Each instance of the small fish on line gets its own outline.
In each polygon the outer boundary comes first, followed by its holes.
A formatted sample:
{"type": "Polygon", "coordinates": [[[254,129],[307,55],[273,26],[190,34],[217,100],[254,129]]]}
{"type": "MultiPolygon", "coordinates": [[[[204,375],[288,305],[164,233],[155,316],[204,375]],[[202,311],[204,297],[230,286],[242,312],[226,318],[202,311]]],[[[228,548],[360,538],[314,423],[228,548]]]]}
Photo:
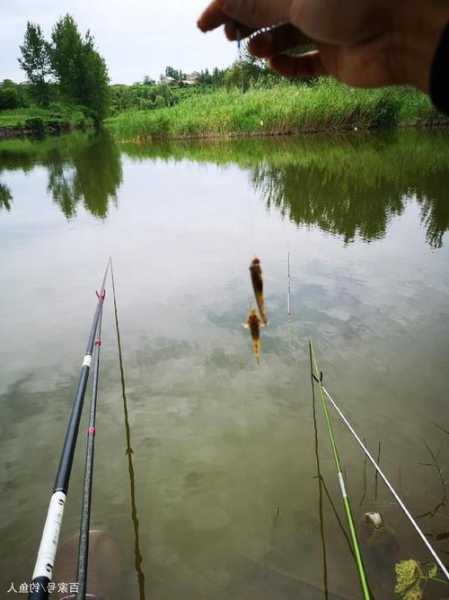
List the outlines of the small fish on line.
{"type": "Polygon", "coordinates": [[[260,318],[255,309],[251,309],[247,321],[244,325],[244,327],[250,330],[252,340],[253,344],[253,351],[256,357],[257,363],[260,364],[261,350],[261,339],[260,330],[264,325],[260,318]]]}
{"type": "Polygon", "coordinates": [[[253,288],[258,309],[259,309],[260,317],[263,323],[267,326],[268,321],[265,309],[264,291],[263,290],[264,287],[260,259],[254,258],[249,268],[251,277],[252,284],[253,288]]]}

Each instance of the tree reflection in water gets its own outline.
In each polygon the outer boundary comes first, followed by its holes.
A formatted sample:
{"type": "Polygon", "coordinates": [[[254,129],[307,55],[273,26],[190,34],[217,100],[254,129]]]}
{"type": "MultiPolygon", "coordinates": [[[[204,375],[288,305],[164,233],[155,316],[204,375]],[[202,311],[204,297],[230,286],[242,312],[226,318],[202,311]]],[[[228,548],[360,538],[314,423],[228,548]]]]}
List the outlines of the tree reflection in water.
{"type": "MultiPolygon", "coordinates": [[[[117,144],[106,131],[95,137],[77,134],[58,140],[48,138],[41,142],[21,141],[0,144],[0,171],[20,169],[26,172],[40,164],[48,168],[48,191],[69,220],[73,218],[80,204],[93,215],[102,219],[107,218],[109,201],[116,202],[117,191],[122,182],[121,153],[127,154],[134,160],[160,160],[173,162],[183,160],[220,165],[235,165],[250,173],[252,184],[261,195],[268,209],[275,209],[298,225],[314,226],[340,237],[348,244],[358,238],[370,242],[385,236],[391,219],[401,214],[410,202],[417,201],[428,243],[435,248],[442,247],[444,233],[449,230],[449,204],[446,196],[449,185],[449,136],[444,132],[403,131],[384,134],[337,136],[309,136],[275,139],[243,139],[231,141],[178,142],[142,144],[117,144]]],[[[11,192],[0,183],[0,207],[11,209],[11,192]]]]}
{"type": "Polygon", "coordinates": [[[272,139],[244,139],[222,142],[177,142],[141,145],[122,144],[124,152],[135,159],[156,159],[168,161],[189,159],[194,161],[221,165],[237,165],[250,172],[252,183],[261,194],[269,209],[275,208],[298,225],[315,226],[342,238],[347,243],[359,238],[369,242],[385,236],[391,218],[401,214],[409,202],[415,199],[420,205],[428,243],[434,247],[441,247],[444,233],[449,229],[449,208],[446,191],[449,187],[449,136],[443,131],[424,132],[411,130],[378,134],[335,135],[272,139]]]}
{"type": "MultiPolygon", "coordinates": [[[[99,135],[93,136],[78,133],[60,138],[47,138],[41,141],[21,140],[11,140],[0,144],[0,171],[22,170],[27,173],[37,166],[45,166],[48,171],[48,191],[68,220],[76,216],[78,204],[83,203],[84,208],[96,217],[103,219],[107,217],[109,201],[116,202],[117,191],[122,182],[122,168],[119,148],[110,135],[105,131],[99,135]]],[[[11,194],[6,186],[0,185],[0,205],[10,209],[11,194]]]]}
{"type": "Polygon", "coordinates": [[[319,142],[312,144],[317,155],[310,157],[304,147],[305,159],[277,167],[270,166],[269,161],[254,168],[252,178],[255,188],[263,192],[268,208],[275,207],[298,225],[318,226],[322,230],[342,237],[347,244],[358,238],[367,241],[372,241],[384,237],[392,217],[402,214],[410,199],[415,198],[420,207],[428,243],[433,247],[442,247],[444,233],[449,230],[449,206],[446,192],[449,182],[449,139],[439,134],[430,138],[408,132],[398,136],[347,141],[340,139],[338,149],[331,151],[325,147],[319,152],[319,142]]]}
{"type": "Polygon", "coordinates": [[[12,195],[9,188],[4,184],[0,182],[0,209],[4,207],[7,211],[11,211],[12,195]]]}
{"type": "Polygon", "coordinates": [[[107,217],[109,200],[116,202],[116,193],[122,181],[122,169],[119,149],[108,133],[104,132],[99,136],[95,137],[91,142],[73,152],[68,161],[59,155],[53,156],[53,162],[48,165],[49,171],[48,189],[55,201],[61,208],[67,218],[72,218],[76,213],[76,207],[82,201],[85,209],[95,216],[102,219],[107,217]]]}

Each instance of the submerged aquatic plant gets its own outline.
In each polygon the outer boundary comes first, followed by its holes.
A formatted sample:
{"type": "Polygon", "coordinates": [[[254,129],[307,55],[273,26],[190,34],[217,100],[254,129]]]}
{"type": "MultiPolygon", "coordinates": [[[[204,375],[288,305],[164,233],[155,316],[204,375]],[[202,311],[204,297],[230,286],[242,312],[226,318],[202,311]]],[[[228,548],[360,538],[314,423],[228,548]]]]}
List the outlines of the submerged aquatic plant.
{"type": "Polygon", "coordinates": [[[442,582],[437,577],[438,570],[437,565],[433,564],[423,565],[414,559],[410,559],[399,562],[395,566],[396,580],[395,593],[403,600],[422,600],[425,587],[430,580],[442,582]]]}

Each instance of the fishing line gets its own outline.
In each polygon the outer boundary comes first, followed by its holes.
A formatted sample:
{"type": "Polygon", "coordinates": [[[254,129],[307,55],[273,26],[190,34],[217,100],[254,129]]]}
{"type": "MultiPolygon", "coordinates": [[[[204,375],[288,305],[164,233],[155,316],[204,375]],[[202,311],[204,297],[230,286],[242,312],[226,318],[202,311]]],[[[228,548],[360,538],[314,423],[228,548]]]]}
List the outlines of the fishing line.
{"type": "Polygon", "coordinates": [[[237,29],[236,33],[237,37],[238,60],[241,81],[240,84],[240,90],[242,94],[245,92],[245,88],[244,84],[243,75],[244,73],[242,68],[243,64],[242,42],[242,38],[240,29],[237,29]]]}
{"type": "Polygon", "coordinates": [[[128,463],[131,503],[131,518],[133,523],[134,537],[134,554],[135,558],[134,563],[137,579],[140,600],[145,600],[145,575],[142,567],[143,561],[143,557],[140,546],[139,523],[136,499],[135,473],[133,461],[133,456],[134,452],[132,448],[127,398],[123,357],[119,324],[117,300],[113,267],[111,259],[111,275],[113,294],[114,313],[120,372],[125,427],[126,445],[126,454],[128,458],[128,463]]]}
{"type": "Polygon", "coordinates": [[[249,250],[248,254],[252,254],[252,258],[256,257],[257,255],[255,251],[255,246],[254,223],[254,199],[251,198],[249,193],[247,199],[248,226],[249,238],[249,242],[248,244],[249,250]]]}
{"type": "Polygon", "coordinates": [[[320,374],[314,352],[312,342],[309,340],[309,351],[312,376],[312,381],[319,384],[321,402],[331,444],[332,452],[335,464],[344,507],[346,514],[351,539],[355,557],[356,566],[359,578],[362,593],[365,600],[371,600],[371,595],[369,589],[365,568],[363,562],[349,496],[343,473],[342,463],[336,443],[335,436],[322,383],[322,377],[316,374],[320,374]]]}
{"type": "Polygon", "coordinates": [[[290,248],[288,249],[287,270],[288,285],[287,298],[287,311],[288,317],[292,317],[292,289],[291,270],[291,266],[290,261],[291,263],[291,257],[290,248]]]}
{"type": "Polygon", "coordinates": [[[296,353],[296,347],[295,342],[296,336],[294,336],[293,325],[294,325],[293,316],[293,292],[291,272],[291,260],[290,243],[288,243],[287,254],[287,264],[286,268],[287,282],[286,301],[287,315],[287,345],[289,348],[289,357],[295,357],[296,353]]]}
{"type": "Polygon", "coordinates": [[[238,28],[237,27],[236,34],[237,47],[238,57],[238,61],[241,62],[242,62],[242,39],[241,30],[238,28]]]}

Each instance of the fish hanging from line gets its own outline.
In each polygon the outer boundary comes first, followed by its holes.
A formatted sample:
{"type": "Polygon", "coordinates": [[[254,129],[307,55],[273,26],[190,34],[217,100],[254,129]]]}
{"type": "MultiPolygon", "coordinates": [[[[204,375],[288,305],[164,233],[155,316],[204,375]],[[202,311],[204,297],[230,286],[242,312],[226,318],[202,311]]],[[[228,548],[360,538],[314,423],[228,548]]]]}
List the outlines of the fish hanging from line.
{"type": "Polygon", "coordinates": [[[252,340],[253,344],[253,351],[256,357],[257,363],[260,364],[261,350],[261,337],[260,330],[264,325],[260,318],[255,309],[251,309],[246,324],[245,322],[244,327],[250,330],[252,340]]]}
{"type": "Polygon", "coordinates": [[[254,258],[249,268],[254,292],[257,305],[260,315],[262,321],[266,326],[268,323],[268,321],[265,309],[265,304],[263,288],[264,288],[263,281],[260,259],[254,258]]]}

